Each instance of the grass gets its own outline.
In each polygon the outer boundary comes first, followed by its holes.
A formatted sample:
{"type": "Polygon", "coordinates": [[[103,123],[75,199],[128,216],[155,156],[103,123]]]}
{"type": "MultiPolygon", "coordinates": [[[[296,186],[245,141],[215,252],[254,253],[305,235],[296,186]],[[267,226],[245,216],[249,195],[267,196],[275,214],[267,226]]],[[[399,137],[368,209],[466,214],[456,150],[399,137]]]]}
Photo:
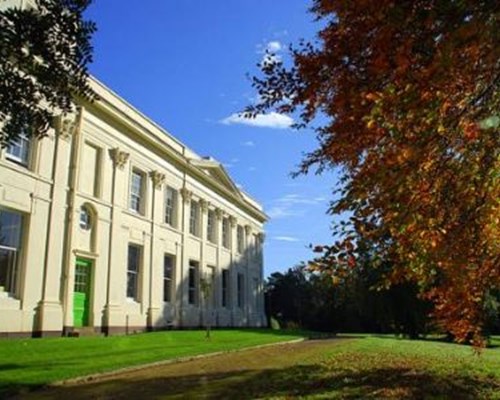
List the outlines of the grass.
{"type": "Polygon", "coordinates": [[[176,358],[237,349],[259,345],[302,338],[302,332],[262,330],[255,330],[217,330],[212,332],[212,339],[206,340],[204,331],[173,331],[142,334],[127,336],[68,338],[20,339],[0,340],[0,397],[17,392],[35,388],[57,381],[121,368],[176,358]]]}
{"type": "MultiPolygon", "coordinates": [[[[246,351],[134,371],[100,380],[27,393],[25,397],[33,399],[70,398],[74,400],[92,398],[111,398],[116,399],[143,398],[270,399],[416,399],[500,399],[500,337],[494,337],[491,348],[486,349],[479,355],[470,347],[430,340],[406,340],[387,335],[338,335],[337,339],[309,341],[269,348],[251,349],[246,351]]],[[[8,378],[7,387],[16,389],[61,378],[61,371],[77,375],[91,373],[100,369],[152,361],[144,359],[146,354],[155,354],[155,360],[172,357],[254,345],[301,337],[300,333],[261,331],[215,331],[213,340],[208,342],[203,339],[203,332],[183,331],[132,336],[128,337],[13,341],[0,341],[0,356],[5,364],[0,365],[0,382],[8,378]],[[44,355],[37,354],[36,346],[43,350],[44,355]],[[24,350],[21,346],[31,346],[33,350],[24,350]],[[10,360],[4,356],[8,350],[10,360]]]]}

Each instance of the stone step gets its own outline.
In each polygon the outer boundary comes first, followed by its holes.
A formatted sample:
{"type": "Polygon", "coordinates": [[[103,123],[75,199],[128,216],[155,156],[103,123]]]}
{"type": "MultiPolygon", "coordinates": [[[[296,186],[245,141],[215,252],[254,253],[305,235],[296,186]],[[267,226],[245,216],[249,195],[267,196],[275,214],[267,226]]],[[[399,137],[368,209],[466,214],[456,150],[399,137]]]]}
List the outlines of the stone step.
{"type": "Polygon", "coordinates": [[[100,330],[97,330],[93,327],[78,327],[80,328],[75,328],[70,332],[68,334],[69,337],[80,337],[99,336],[104,336],[104,332],[103,334],[100,330]]]}

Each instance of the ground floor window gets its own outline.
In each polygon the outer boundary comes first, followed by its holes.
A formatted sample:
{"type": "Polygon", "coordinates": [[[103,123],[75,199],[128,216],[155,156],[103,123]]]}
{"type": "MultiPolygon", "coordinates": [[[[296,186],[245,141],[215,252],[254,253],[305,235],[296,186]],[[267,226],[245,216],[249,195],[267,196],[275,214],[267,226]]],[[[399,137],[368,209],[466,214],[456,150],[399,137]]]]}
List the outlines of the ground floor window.
{"type": "Polygon", "coordinates": [[[129,245],[128,250],[128,255],[127,278],[127,297],[137,300],[139,296],[138,297],[139,278],[140,268],[142,253],[142,247],[135,245],[129,245]]]}
{"type": "Polygon", "coordinates": [[[222,288],[221,292],[222,296],[222,307],[229,307],[229,270],[227,269],[223,269],[222,272],[222,288]]]}
{"type": "Polygon", "coordinates": [[[188,282],[188,303],[194,305],[198,304],[198,285],[199,263],[190,259],[189,263],[188,282]]]}
{"type": "Polygon", "coordinates": [[[0,292],[5,292],[15,296],[17,291],[18,279],[20,264],[20,255],[23,223],[23,218],[22,214],[16,212],[0,209],[0,292]]]}
{"type": "Polygon", "coordinates": [[[237,291],[238,307],[243,309],[244,305],[244,276],[242,273],[238,273],[237,278],[237,291]]]}
{"type": "Polygon", "coordinates": [[[164,302],[171,302],[173,295],[173,281],[174,261],[174,257],[166,254],[164,257],[164,265],[163,288],[163,298],[164,302]]]}

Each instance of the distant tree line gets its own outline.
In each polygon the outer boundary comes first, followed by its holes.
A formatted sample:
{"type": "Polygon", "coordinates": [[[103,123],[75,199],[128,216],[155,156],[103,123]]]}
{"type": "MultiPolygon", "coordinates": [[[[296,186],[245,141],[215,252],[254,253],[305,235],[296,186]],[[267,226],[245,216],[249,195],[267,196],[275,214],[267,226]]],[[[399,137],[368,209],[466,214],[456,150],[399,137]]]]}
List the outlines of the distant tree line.
{"type": "MultiPolygon", "coordinates": [[[[418,289],[412,284],[404,283],[386,288],[379,286],[383,269],[365,268],[356,268],[340,282],[335,282],[330,275],[309,271],[305,264],[288,269],[285,273],[276,272],[269,277],[266,284],[266,309],[268,317],[273,319],[282,327],[299,327],[316,331],[343,332],[392,333],[410,338],[417,338],[430,333],[439,333],[441,328],[433,322],[431,314],[432,306],[429,302],[418,297],[418,289]]],[[[500,333],[500,321],[498,311],[500,293],[490,298],[491,306],[485,311],[488,322],[485,329],[485,335],[500,333]]]]}

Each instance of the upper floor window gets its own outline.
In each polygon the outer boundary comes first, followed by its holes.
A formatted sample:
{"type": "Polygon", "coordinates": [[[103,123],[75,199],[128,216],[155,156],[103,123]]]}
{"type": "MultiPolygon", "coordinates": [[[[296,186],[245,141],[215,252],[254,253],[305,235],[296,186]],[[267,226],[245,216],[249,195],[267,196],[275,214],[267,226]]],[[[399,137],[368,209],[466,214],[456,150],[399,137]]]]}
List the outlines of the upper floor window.
{"type": "Polygon", "coordinates": [[[130,201],[130,209],[138,213],[143,213],[144,193],[144,181],[145,181],[143,173],[137,170],[133,170],[131,178],[130,201]]]}
{"type": "Polygon", "coordinates": [[[6,150],[6,157],[10,160],[20,164],[24,166],[28,166],[30,153],[31,142],[30,138],[26,134],[22,133],[9,144],[6,150]]]}
{"type": "Polygon", "coordinates": [[[191,234],[195,236],[199,236],[199,223],[200,211],[200,207],[199,203],[195,201],[191,201],[190,208],[190,219],[189,230],[190,234],[191,234]]]}
{"type": "Polygon", "coordinates": [[[230,247],[230,222],[228,217],[224,217],[222,221],[222,245],[224,248],[229,249],[230,247]]]}
{"type": "Polygon", "coordinates": [[[216,218],[215,211],[213,210],[208,210],[207,219],[207,240],[212,243],[216,243],[216,218]]]}
{"type": "Polygon", "coordinates": [[[128,245],[128,255],[127,278],[127,297],[137,300],[139,296],[139,280],[140,268],[142,253],[142,247],[135,245],[128,245]]]}
{"type": "Polygon", "coordinates": [[[177,202],[177,191],[171,187],[167,186],[166,190],[165,207],[165,223],[173,227],[177,226],[176,220],[177,202]]]}
{"type": "Polygon", "coordinates": [[[239,253],[243,253],[244,247],[244,230],[243,226],[239,225],[237,227],[237,250],[239,253]]]}
{"type": "Polygon", "coordinates": [[[19,213],[0,209],[0,293],[5,292],[15,296],[17,289],[18,277],[20,266],[20,255],[22,237],[23,221],[23,216],[19,213]]]}

